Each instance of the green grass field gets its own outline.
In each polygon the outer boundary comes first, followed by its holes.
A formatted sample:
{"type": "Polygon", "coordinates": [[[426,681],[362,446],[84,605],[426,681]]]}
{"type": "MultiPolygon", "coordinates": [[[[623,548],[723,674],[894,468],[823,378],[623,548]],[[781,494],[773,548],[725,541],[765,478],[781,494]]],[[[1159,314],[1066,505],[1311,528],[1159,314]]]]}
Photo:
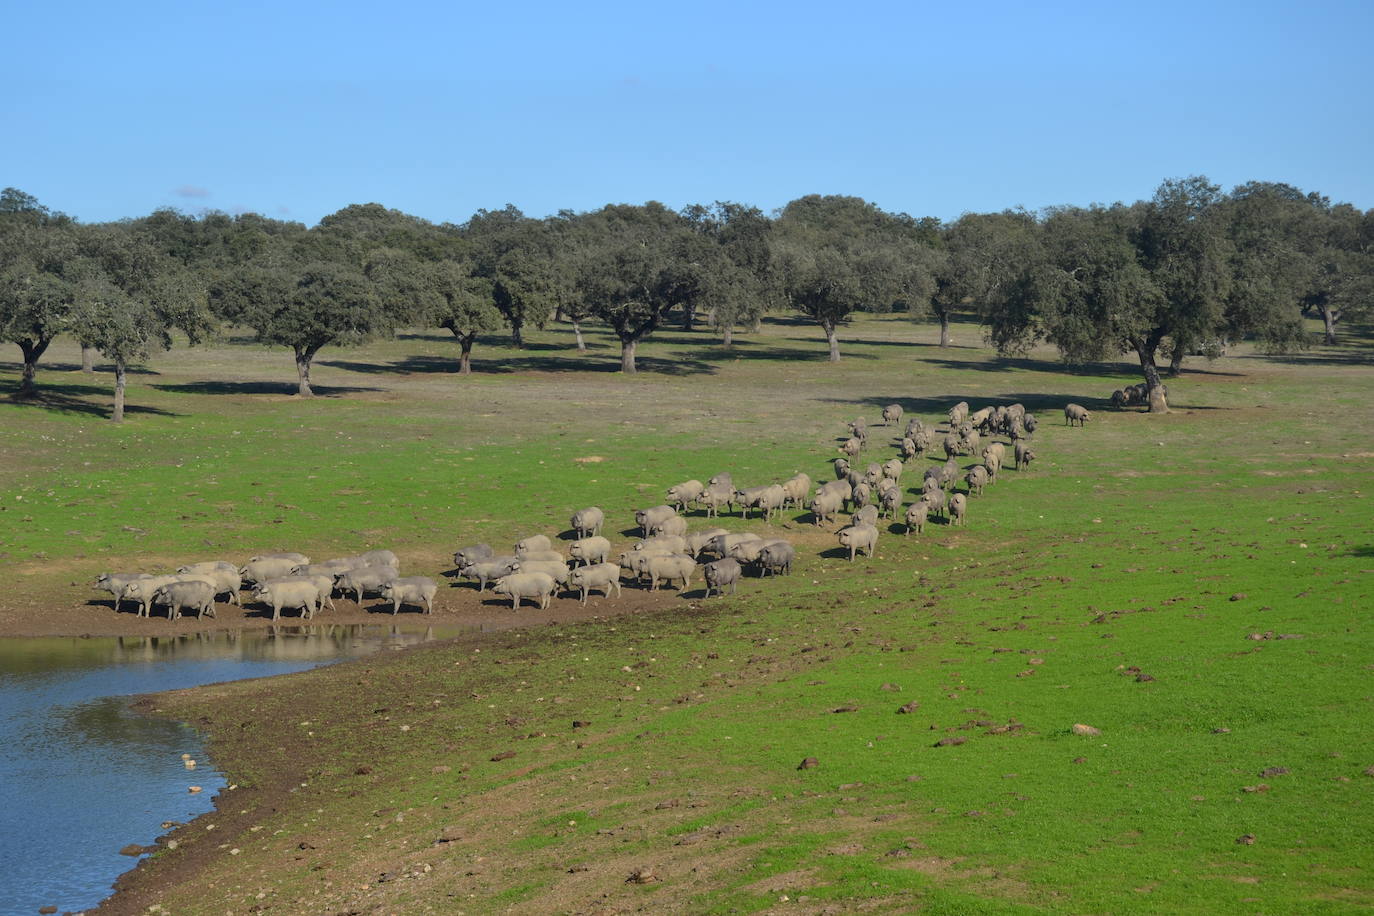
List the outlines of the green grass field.
{"type": "MultiPolygon", "coordinates": [[[[1008,471],[971,504],[966,530],[933,523],[922,536],[884,535],[875,558],[847,564],[799,511],[773,526],[800,545],[793,577],[744,583],[737,598],[683,601],[676,610],[466,640],[273,680],[216,686],[155,699],[157,709],[201,724],[238,788],[129,887],[128,906],[162,903],[171,913],[274,912],[1108,913],[1355,912],[1374,906],[1374,752],[1369,609],[1374,605],[1374,411],[1370,337],[1277,360],[1243,350],[1171,381],[1171,415],[1105,410],[1110,390],[1136,380],[1127,364],[1068,371],[1047,352],[1001,361],[964,325],[950,350],[934,347],[935,329],[877,317],[849,328],[836,366],[815,329],[779,320],[725,353],[704,334],[664,331],[641,348],[643,372],[626,379],[605,336],[579,357],[561,329],[533,335],[528,351],[482,345],[471,379],[447,373],[455,346],[436,332],[322,355],[315,379],[328,397],[294,400],[288,354],[239,343],[167,353],[130,387],[131,419],[120,428],[99,419],[108,377],[60,369],[76,355],[58,346],[38,378],[55,396],[44,406],[0,404],[0,560],[18,587],[77,602],[89,593],[66,583],[110,567],[292,548],[325,555],[387,545],[433,575],[459,543],[562,531],[572,509],[601,504],[617,533],[674,482],[730,469],[741,486],[804,471],[824,480],[843,421],[894,402],[930,422],[954,403],[1024,403],[1042,419],[1031,472],[1008,471]],[[1068,399],[1095,411],[1085,430],[1061,425],[1068,399]],[[634,868],[652,868],[654,881],[626,882],[634,868]]],[[[871,455],[891,457],[879,427],[871,455]]]]}

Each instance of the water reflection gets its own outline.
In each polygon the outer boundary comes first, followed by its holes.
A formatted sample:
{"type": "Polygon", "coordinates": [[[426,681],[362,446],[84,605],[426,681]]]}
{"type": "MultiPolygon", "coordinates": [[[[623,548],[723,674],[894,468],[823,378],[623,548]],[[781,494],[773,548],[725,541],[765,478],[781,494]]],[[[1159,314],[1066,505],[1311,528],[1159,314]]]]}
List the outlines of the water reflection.
{"type": "Polygon", "coordinates": [[[254,661],[335,661],[393,646],[406,646],[476,631],[476,627],[351,624],[322,624],[318,625],[281,625],[247,631],[214,631],[172,636],[68,637],[0,639],[0,687],[6,686],[6,679],[36,675],[56,675],[64,672],[140,662],[204,659],[254,661]]]}
{"type": "Polygon", "coordinates": [[[178,723],[131,715],[126,696],[229,680],[292,672],[377,651],[460,635],[468,628],[321,624],[163,637],[0,639],[0,806],[0,862],[5,862],[0,912],[36,912],[40,906],[55,905],[61,910],[87,909],[107,895],[112,881],[134,861],[117,853],[125,844],[151,844],[168,820],[185,821],[211,809],[211,798],[225,783],[206,758],[196,732],[178,723]],[[186,771],[181,756],[186,752],[200,760],[197,770],[186,771]],[[204,787],[200,794],[187,793],[191,783],[204,787]]]}

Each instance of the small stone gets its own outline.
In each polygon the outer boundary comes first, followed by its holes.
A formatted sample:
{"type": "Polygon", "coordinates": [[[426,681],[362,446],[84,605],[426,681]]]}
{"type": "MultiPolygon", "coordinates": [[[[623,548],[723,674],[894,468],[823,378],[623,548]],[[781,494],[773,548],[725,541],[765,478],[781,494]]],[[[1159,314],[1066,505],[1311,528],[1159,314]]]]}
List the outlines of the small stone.
{"type": "Polygon", "coordinates": [[[366,765],[362,765],[355,768],[354,775],[362,776],[371,774],[373,771],[373,767],[366,765]]]}
{"type": "Polygon", "coordinates": [[[1252,834],[1246,834],[1237,838],[1235,842],[1239,845],[1253,845],[1257,838],[1252,834]]]}
{"type": "Polygon", "coordinates": [[[119,849],[119,854],[132,857],[136,857],[142,855],[145,851],[143,846],[138,844],[129,844],[119,849]]]}
{"type": "Polygon", "coordinates": [[[819,762],[817,758],[813,757],[805,757],[796,768],[799,770],[805,770],[819,767],[819,762]]]}
{"type": "Polygon", "coordinates": [[[1228,601],[1234,602],[1242,600],[1248,597],[1245,593],[1234,593],[1229,597],[1228,601]]]}
{"type": "Polygon", "coordinates": [[[675,808],[679,806],[679,801],[676,799],[669,799],[655,805],[655,810],[665,810],[675,808]]]}
{"type": "Polygon", "coordinates": [[[1247,793],[1260,793],[1269,791],[1270,787],[1264,783],[1255,785],[1243,786],[1242,790],[1247,793]]]}
{"type": "Polygon", "coordinates": [[[1212,734],[1227,734],[1231,733],[1231,729],[1224,727],[1217,727],[1212,730],[1212,734]]]}
{"type": "Polygon", "coordinates": [[[242,853],[239,848],[234,848],[229,850],[229,854],[236,856],[242,853]]]}
{"type": "Polygon", "coordinates": [[[590,721],[582,720],[573,720],[572,724],[572,728],[576,729],[588,727],[592,724],[590,721]]]}
{"type": "Polygon", "coordinates": [[[833,713],[847,713],[859,711],[858,705],[845,705],[834,708],[830,711],[833,713]]]}
{"type": "Polygon", "coordinates": [[[38,913],[47,916],[47,914],[54,914],[58,912],[58,907],[54,905],[48,905],[39,908],[38,913]]]}
{"type": "Polygon", "coordinates": [[[1156,680],[1152,675],[1142,672],[1136,676],[1135,681],[1143,683],[1146,682],[1152,682],[1156,680]]]}
{"type": "Polygon", "coordinates": [[[512,750],[507,750],[494,755],[489,759],[494,762],[497,762],[512,758],[518,755],[512,750]]]}
{"type": "Polygon", "coordinates": [[[900,706],[897,710],[897,714],[911,714],[918,710],[920,705],[918,701],[912,701],[900,706]]]}
{"type": "Polygon", "coordinates": [[[567,869],[567,873],[571,874],[575,873],[586,872],[590,870],[590,867],[584,864],[572,865],[567,869]]]}
{"type": "Polygon", "coordinates": [[[202,787],[193,785],[188,787],[188,792],[192,794],[198,793],[202,791],[202,787]]]}
{"type": "Polygon", "coordinates": [[[1258,774],[1262,777],[1270,777],[1280,775],[1285,775],[1289,773],[1289,768],[1276,766],[1266,768],[1258,774]]]}
{"type": "Polygon", "coordinates": [[[462,838],[462,832],[458,826],[451,825],[443,828],[439,837],[435,842],[435,845],[439,845],[452,842],[456,842],[462,838]]]}
{"type": "Polygon", "coordinates": [[[1071,763],[1078,764],[1087,763],[1087,758],[1080,756],[1073,759],[1071,763]]]}
{"type": "Polygon", "coordinates": [[[1083,723],[1076,723],[1071,728],[1073,734],[1084,736],[1100,736],[1102,733],[1100,729],[1083,723]]]}
{"type": "Polygon", "coordinates": [[[451,767],[447,765],[436,765],[432,767],[431,772],[436,775],[451,772],[451,767]]]}
{"type": "Polygon", "coordinates": [[[647,884],[660,880],[654,871],[652,867],[641,867],[633,870],[626,879],[626,883],[643,884],[647,884]]]}
{"type": "Polygon", "coordinates": [[[966,743],[968,739],[962,736],[949,736],[941,739],[934,744],[935,747],[957,746],[966,743]]]}
{"type": "Polygon", "coordinates": [[[189,770],[195,769],[197,765],[196,761],[192,759],[185,759],[184,762],[184,767],[189,770]]]}

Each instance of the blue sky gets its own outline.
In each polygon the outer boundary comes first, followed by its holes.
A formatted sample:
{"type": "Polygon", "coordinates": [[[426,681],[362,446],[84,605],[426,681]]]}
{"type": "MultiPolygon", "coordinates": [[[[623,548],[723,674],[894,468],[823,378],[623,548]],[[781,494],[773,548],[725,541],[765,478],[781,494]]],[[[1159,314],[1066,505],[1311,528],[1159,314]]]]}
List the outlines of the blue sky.
{"type": "Polygon", "coordinates": [[[442,223],[512,203],[532,215],[657,199],[670,206],[733,199],[772,209],[806,193],[858,194],[887,209],[950,219],[966,211],[1142,199],[1164,178],[1201,173],[1227,188],[1251,179],[1285,181],[1364,208],[1374,207],[1374,108],[1369,50],[1374,34],[1374,2],[949,3],[651,3],[361,3],[49,2],[8,6],[0,91],[0,186],[13,185],[86,222],[140,216],[158,207],[257,211],[310,224],[345,205],[374,201],[442,223]]]}

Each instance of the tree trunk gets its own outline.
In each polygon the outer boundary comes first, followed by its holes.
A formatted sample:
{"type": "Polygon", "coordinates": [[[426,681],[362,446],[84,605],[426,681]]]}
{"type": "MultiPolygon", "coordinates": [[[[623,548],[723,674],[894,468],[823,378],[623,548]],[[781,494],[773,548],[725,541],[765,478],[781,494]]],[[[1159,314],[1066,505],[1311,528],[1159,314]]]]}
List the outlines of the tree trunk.
{"type": "Polygon", "coordinates": [[[523,321],[518,318],[512,318],[511,323],[511,333],[513,345],[518,349],[524,349],[523,328],[523,321]]]}
{"type": "Polygon", "coordinates": [[[1170,364],[1166,374],[1172,378],[1177,378],[1181,372],[1181,367],[1184,357],[1184,348],[1180,346],[1175,346],[1171,354],[1170,364]]]}
{"type": "Polygon", "coordinates": [[[940,334],[939,347],[947,349],[950,345],[950,336],[949,317],[947,313],[942,312],[939,314],[940,326],[940,334]]]}
{"type": "Polygon", "coordinates": [[[586,353],[587,349],[582,333],[579,320],[573,319],[572,324],[578,352],[586,353]]]}
{"type": "Polygon", "coordinates": [[[15,395],[16,399],[26,399],[35,397],[37,393],[35,383],[36,363],[30,360],[25,353],[22,371],[20,386],[15,395]]]}
{"type": "Polygon", "coordinates": [[[562,305],[558,304],[555,309],[554,318],[554,322],[561,322],[566,320],[562,305]]]}
{"type": "Polygon", "coordinates": [[[1149,412],[1156,413],[1170,412],[1156,363],[1155,358],[1157,346],[1147,343],[1138,343],[1134,345],[1137,352],[1147,386],[1149,408],[1149,412]]]}
{"type": "Polygon", "coordinates": [[[829,346],[829,362],[840,362],[840,356],[835,325],[827,322],[823,322],[823,326],[829,346]]]}
{"type": "Polygon", "coordinates": [[[622,338],[621,371],[626,374],[634,374],[636,370],[635,354],[637,345],[637,339],[628,339],[622,338]]]}
{"type": "Polygon", "coordinates": [[[762,314],[755,316],[752,322],[751,329],[751,333],[758,333],[761,331],[762,321],[762,314]]]}
{"type": "Polygon", "coordinates": [[[120,423],[124,420],[126,376],[126,368],[122,359],[115,358],[115,382],[113,414],[111,418],[113,422],[120,423]]]}
{"type": "Polygon", "coordinates": [[[1325,343],[1328,345],[1335,345],[1337,341],[1335,330],[1335,325],[1339,318],[1339,313],[1334,311],[1327,304],[1321,307],[1321,313],[1324,324],[1325,334],[1325,343]]]}
{"type": "Polygon", "coordinates": [[[96,349],[83,343],[81,346],[81,359],[82,357],[81,371],[85,373],[93,373],[94,369],[94,360],[96,349]]]}
{"type": "Polygon", "coordinates": [[[469,334],[459,336],[460,352],[460,357],[458,373],[461,375],[471,375],[471,352],[476,336],[476,331],[469,334]]]}
{"type": "Polygon", "coordinates": [[[722,330],[722,346],[726,349],[731,349],[733,342],[733,326],[727,323],[722,330]]]}
{"type": "Polygon", "coordinates": [[[35,383],[37,362],[48,346],[48,341],[35,342],[22,342],[18,344],[23,355],[23,365],[20,386],[15,395],[16,399],[26,399],[36,397],[37,391],[35,383]]]}
{"type": "Polygon", "coordinates": [[[296,365],[298,372],[298,397],[314,397],[310,382],[311,362],[316,351],[310,350],[304,350],[297,348],[296,353],[296,365]]]}
{"type": "Polygon", "coordinates": [[[692,304],[685,304],[683,310],[683,317],[682,330],[687,331],[693,331],[696,318],[696,306],[692,304]]]}

